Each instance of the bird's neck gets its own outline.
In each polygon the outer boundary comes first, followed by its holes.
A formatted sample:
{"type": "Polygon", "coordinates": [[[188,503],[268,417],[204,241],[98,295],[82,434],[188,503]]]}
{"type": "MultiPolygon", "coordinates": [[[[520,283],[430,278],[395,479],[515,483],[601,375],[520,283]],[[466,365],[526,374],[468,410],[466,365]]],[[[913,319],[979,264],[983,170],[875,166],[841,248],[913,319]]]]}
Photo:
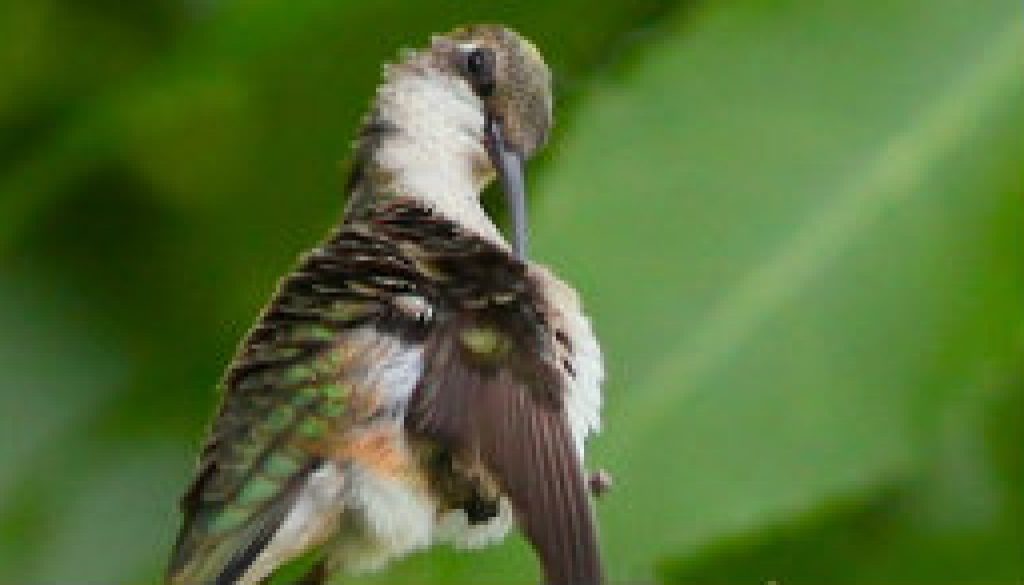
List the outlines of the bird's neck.
{"type": "Polygon", "coordinates": [[[385,82],[378,90],[373,110],[364,122],[357,147],[356,162],[350,182],[350,209],[371,203],[379,198],[397,195],[415,199],[434,211],[494,242],[507,247],[507,243],[480,203],[480,193],[493,178],[493,171],[483,144],[484,119],[478,99],[464,82],[452,76],[423,65],[414,60],[390,67],[385,82]]]}

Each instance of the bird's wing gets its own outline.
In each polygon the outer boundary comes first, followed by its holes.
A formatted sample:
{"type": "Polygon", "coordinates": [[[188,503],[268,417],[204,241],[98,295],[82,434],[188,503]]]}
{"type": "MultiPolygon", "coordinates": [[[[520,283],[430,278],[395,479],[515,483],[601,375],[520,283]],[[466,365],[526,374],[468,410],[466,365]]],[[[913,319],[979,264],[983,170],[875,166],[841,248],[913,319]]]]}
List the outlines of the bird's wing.
{"type": "Polygon", "coordinates": [[[445,314],[440,315],[424,341],[424,372],[407,411],[406,426],[412,433],[428,437],[477,458],[495,478],[514,508],[521,527],[540,558],[546,582],[552,585],[588,585],[602,582],[603,575],[591,505],[566,411],[567,379],[557,358],[545,312],[546,295],[529,276],[527,267],[504,250],[467,241],[475,237],[456,230],[446,238],[455,245],[424,256],[434,272],[445,275],[449,284],[444,290],[445,314]]]}
{"type": "Polygon", "coordinates": [[[522,528],[540,558],[546,584],[571,585],[596,584],[602,582],[602,570],[589,497],[561,398],[556,375],[538,360],[530,359],[531,348],[516,347],[514,342],[486,324],[455,321],[428,341],[425,374],[408,412],[407,428],[476,454],[493,475],[512,504],[522,528]],[[500,354],[484,357],[482,353],[500,354]]]}
{"type": "Polygon", "coordinates": [[[202,454],[195,479],[182,500],[184,522],[169,564],[168,581],[177,585],[226,585],[238,582],[269,543],[328,452],[338,452],[347,432],[357,430],[389,405],[378,403],[375,398],[397,389],[375,387],[387,384],[387,368],[420,349],[415,339],[421,324],[413,314],[387,299],[397,298],[388,287],[399,288],[408,295],[416,285],[401,278],[413,273],[400,265],[400,252],[356,226],[347,226],[302,260],[297,270],[280,284],[277,294],[241,347],[224,380],[224,398],[202,454]]]}

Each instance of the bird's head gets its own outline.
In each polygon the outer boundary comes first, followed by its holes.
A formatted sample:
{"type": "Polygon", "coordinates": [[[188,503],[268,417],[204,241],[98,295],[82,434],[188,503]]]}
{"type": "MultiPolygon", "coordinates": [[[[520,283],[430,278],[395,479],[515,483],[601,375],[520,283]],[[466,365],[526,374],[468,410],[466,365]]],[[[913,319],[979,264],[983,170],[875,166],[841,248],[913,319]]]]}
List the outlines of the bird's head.
{"type": "Polygon", "coordinates": [[[493,123],[493,131],[501,134],[501,147],[526,160],[545,144],[552,124],[551,74],[541,55],[532,43],[513,31],[497,25],[480,25],[457,29],[448,35],[434,38],[431,52],[451,71],[466,82],[478,98],[488,122],[493,123]]]}
{"type": "Polygon", "coordinates": [[[474,201],[481,187],[496,176],[503,187],[513,227],[513,248],[522,259],[526,257],[527,235],[524,165],[546,142],[552,123],[551,73],[537,49],[518,33],[497,25],[479,25],[460,28],[445,35],[435,36],[427,50],[409,52],[403,60],[387,68],[385,84],[379,88],[374,110],[363,127],[363,141],[387,169],[404,178],[420,196],[453,209],[465,204],[465,199],[452,195],[451,185],[473,184],[474,201]],[[446,177],[449,182],[439,184],[438,177],[446,177]]]}
{"type": "Polygon", "coordinates": [[[491,163],[502,185],[513,225],[514,247],[519,257],[525,259],[527,251],[527,227],[524,164],[546,143],[552,124],[551,74],[541,55],[532,43],[513,31],[497,25],[478,25],[457,29],[450,34],[434,38],[431,51],[438,63],[463,80],[478,99],[484,118],[483,139],[491,163]]]}

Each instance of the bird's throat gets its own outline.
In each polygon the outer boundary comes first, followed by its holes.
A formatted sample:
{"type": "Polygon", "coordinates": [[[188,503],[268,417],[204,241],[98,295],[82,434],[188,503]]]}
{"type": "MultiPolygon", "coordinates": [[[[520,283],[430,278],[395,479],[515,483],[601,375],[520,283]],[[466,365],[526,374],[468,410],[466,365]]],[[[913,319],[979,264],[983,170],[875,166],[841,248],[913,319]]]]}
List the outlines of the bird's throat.
{"type": "Polygon", "coordinates": [[[372,113],[364,123],[357,149],[357,157],[349,187],[352,206],[389,196],[409,197],[488,239],[507,247],[503,237],[480,203],[480,194],[495,175],[483,143],[484,118],[479,102],[463,82],[444,73],[403,64],[392,68],[384,85],[379,89],[372,113]]]}

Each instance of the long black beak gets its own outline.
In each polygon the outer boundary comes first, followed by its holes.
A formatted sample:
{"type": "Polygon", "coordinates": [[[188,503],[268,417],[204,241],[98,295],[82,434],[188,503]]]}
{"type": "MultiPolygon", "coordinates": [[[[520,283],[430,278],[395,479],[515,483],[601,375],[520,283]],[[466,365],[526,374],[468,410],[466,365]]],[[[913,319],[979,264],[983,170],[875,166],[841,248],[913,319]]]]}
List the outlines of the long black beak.
{"type": "Polygon", "coordinates": [[[518,258],[523,261],[527,260],[528,237],[528,219],[527,215],[523,157],[505,142],[501,122],[488,113],[485,124],[485,140],[487,151],[496,170],[504,192],[513,230],[513,247],[518,258]]]}

